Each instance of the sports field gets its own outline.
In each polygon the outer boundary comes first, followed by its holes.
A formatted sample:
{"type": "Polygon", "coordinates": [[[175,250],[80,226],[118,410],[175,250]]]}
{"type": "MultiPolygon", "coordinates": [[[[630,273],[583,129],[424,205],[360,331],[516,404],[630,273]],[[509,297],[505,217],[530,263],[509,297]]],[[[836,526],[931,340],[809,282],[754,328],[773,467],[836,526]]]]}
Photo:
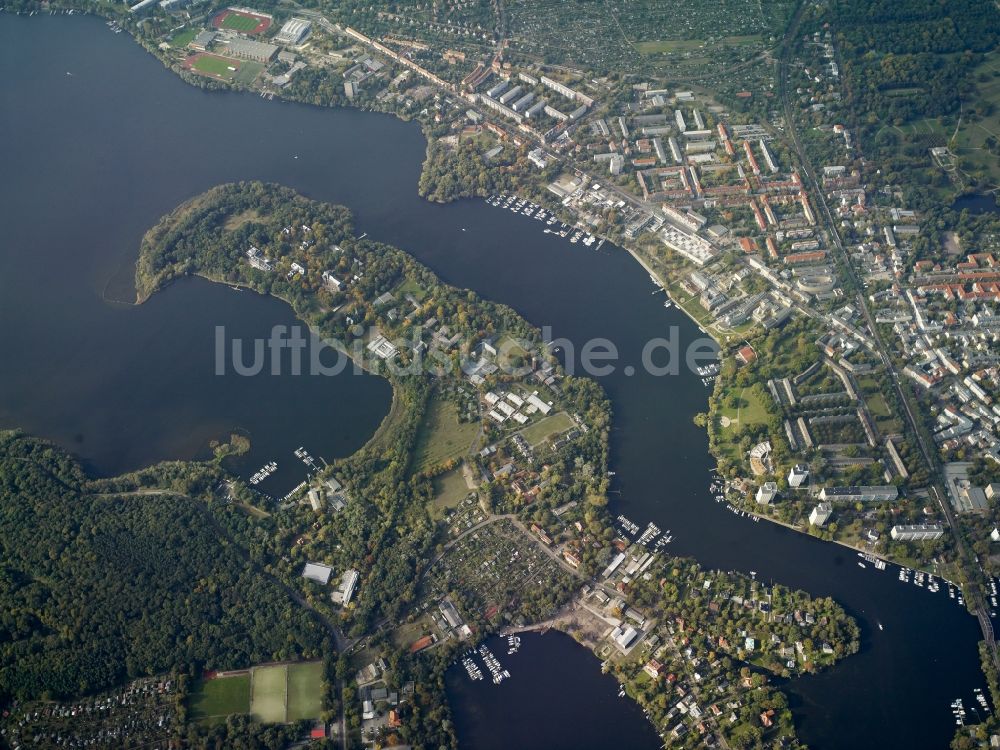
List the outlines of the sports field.
{"type": "Polygon", "coordinates": [[[216,677],[199,683],[191,693],[189,707],[193,720],[209,723],[223,722],[228,715],[248,714],[261,723],[284,723],[318,718],[322,710],[323,697],[322,662],[308,662],[288,665],[274,665],[255,667],[248,671],[216,677]]]}
{"type": "Polygon", "coordinates": [[[185,62],[185,67],[203,75],[221,80],[231,81],[240,69],[241,61],[216,55],[204,53],[189,56],[185,62]]]}
{"type": "Polygon", "coordinates": [[[250,35],[262,33],[270,27],[271,19],[265,16],[227,8],[213,19],[213,27],[220,29],[226,29],[250,35]]]}
{"type": "Polygon", "coordinates": [[[557,436],[573,427],[574,423],[571,417],[565,412],[558,412],[529,425],[520,432],[523,437],[532,447],[538,446],[546,440],[557,436]]]}
{"type": "Polygon", "coordinates": [[[289,665],[287,679],[287,710],[286,721],[291,722],[319,717],[322,710],[322,662],[317,662],[289,665]]]}
{"type": "Polygon", "coordinates": [[[230,715],[249,713],[250,701],[250,673],[244,673],[206,681],[198,685],[192,693],[189,707],[191,718],[198,721],[210,721],[214,719],[222,719],[230,715]]]}
{"type": "Polygon", "coordinates": [[[287,666],[280,666],[255,668],[252,672],[251,693],[251,714],[257,720],[263,723],[284,723],[286,714],[287,666]]]}

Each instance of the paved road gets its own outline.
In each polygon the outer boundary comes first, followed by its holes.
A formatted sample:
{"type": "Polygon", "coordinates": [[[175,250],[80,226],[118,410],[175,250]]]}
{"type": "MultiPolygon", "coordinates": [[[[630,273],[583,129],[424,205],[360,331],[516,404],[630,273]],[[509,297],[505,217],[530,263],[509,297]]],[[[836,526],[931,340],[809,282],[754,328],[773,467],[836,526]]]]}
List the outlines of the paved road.
{"type": "MultiPolygon", "coordinates": [[[[844,272],[857,290],[855,301],[865,318],[878,355],[888,375],[920,452],[931,472],[941,478],[941,468],[935,448],[928,445],[921,428],[921,424],[907,399],[891,357],[878,329],[873,315],[863,293],[863,287],[844,246],[835,222],[813,168],[800,142],[795,123],[793,106],[789,96],[787,77],[791,68],[789,59],[805,7],[804,3],[799,6],[786,32],[780,55],[776,62],[776,80],[785,120],[786,132],[797,155],[804,174],[804,184],[811,188],[826,224],[844,272]]],[[[934,485],[931,491],[947,521],[956,544],[961,568],[972,573],[978,568],[981,576],[985,575],[966,543],[949,501],[939,486],[934,485]]],[[[993,631],[988,612],[974,577],[969,577],[972,584],[965,594],[972,605],[993,658],[995,668],[1000,672],[1000,657],[997,653],[993,631]]]]}

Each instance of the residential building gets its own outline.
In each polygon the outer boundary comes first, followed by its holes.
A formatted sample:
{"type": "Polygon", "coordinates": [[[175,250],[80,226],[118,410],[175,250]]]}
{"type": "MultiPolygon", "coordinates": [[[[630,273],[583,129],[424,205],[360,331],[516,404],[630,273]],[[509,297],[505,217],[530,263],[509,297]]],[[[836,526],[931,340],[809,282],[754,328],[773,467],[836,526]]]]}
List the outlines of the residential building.
{"type": "Polygon", "coordinates": [[[809,477],[809,471],[808,466],[801,464],[796,464],[790,471],[787,479],[790,487],[797,488],[803,485],[809,477]]]}
{"type": "Polygon", "coordinates": [[[824,487],[821,491],[819,496],[821,500],[833,502],[880,502],[893,500],[898,497],[898,488],[892,484],[883,486],[860,486],[838,487],[824,487]]]}
{"type": "Polygon", "coordinates": [[[756,500],[758,504],[767,505],[773,501],[777,495],[778,491],[777,484],[770,480],[759,487],[756,494],[756,500]]]}
{"type": "Polygon", "coordinates": [[[833,509],[830,503],[823,502],[814,507],[809,516],[809,521],[811,525],[820,527],[826,524],[826,523],[832,515],[833,509]]]}

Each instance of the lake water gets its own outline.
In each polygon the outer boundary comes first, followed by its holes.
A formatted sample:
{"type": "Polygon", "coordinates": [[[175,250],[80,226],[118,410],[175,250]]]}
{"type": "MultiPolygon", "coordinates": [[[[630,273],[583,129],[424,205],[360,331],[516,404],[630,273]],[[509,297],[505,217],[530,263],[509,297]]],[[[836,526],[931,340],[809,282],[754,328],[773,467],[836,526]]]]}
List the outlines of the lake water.
{"type": "Polygon", "coordinates": [[[1000,213],[1000,206],[994,193],[984,194],[977,194],[973,193],[960,196],[952,203],[952,209],[956,211],[968,210],[972,214],[995,213],[1000,213]]]}
{"type": "Polygon", "coordinates": [[[463,745],[478,750],[510,750],[514,748],[544,748],[548,750],[607,750],[612,747],[633,750],[654,750],[662,746],[661,740],[636,703],[629,699],[619,697],[619,684],[613,676],[601,673],[598,662],[588,650],[563,633],[552,631],[544,635],[533,633],[522,634],[519,650],[510,656],[507,638],[492,637],[484,643],[511,677],[495,685],[481,658],[472,657],[483,675],[483,680],[471,680],[461,662],[453,665],[445,676],[455,715],[456,731],[463,745]]]}
{"type": "MultiPolygon", "coordinates": [[[[771,524],[740,519],[712,500],[707,488],[712,466],[705,433],[691,423],[694,413],[705,409],[707,392],[695,374],[653,378],[638,365],[644,344],[675,329],[683,348],[700,334],[679,311],[664,309],[645,272],[624,253],[608,246],[598,253],[542,233],[540,223],[473,200],[442,206],[422,202],[415,190],[426,146],[418,128],[387,116],[266,101],[254,96],[204,92],[184,84],[124,35],[113,35],[96,19],[54,17],[18,18],[0,14],[0,69],[9,72],[0,88],[0,215],[4,232],[0,253],[0,339],[5,354],[0,373],[0,422],[53,440],[79,455],[93,472],[113,473],[163,459],[200,456],[210,440],[240,429],[250,435],[254,448],[239,468],[246,473],[273,458],[281,470],[264,489],[278,495],[305,476],[293,453],[300,445],[324,459],[348,454],[368,439],[389,406],[388,383],[376,377],[215,378],[212,339],[217,324],[243,336],[267,336],[273,323],[292,324],[291,311],[280,302],[196,280],[178,283],[140,307],[110,304],[104,298],[129,299],[132,266],[143,231],[180,202],[218,183],[239,179],[267,179],[351,208],[361,231],[411,252],[446,280],[512,306],[531,321],[576,344],[602,335],[615,343],[622,359],[613,373],[600,378],[614,405],[612,452],[615,511],[673,532],[671,551],[695,557],[706,567],[739,570],[837,599],[861,621],[863,650],[824,675],[796,680],[789,687],[802,737],[814,748],[945,747],[953,730],[948,703],[986,685],[978,667],[976,621],[946,596],[899,583],[894,571],[861,570],[854,553],[771,524]]],[[[469,747],[480,747],[474,724],[496,727],[523,720],[533,736],[538,692],[528,678],[510,681],[502,706],[484,696],[464,700],[454,691],[458,726],[469,747]]],[[[571,712],[557,717],[554,703],[552,717],[582,743],[609,717],[571,712]]],[[[580,648],[564,652],[565,670],[598,670],[598,661],[580,648]]],[[[547,635],[535,650],[541,659],[551,643],[547,635]]]]}

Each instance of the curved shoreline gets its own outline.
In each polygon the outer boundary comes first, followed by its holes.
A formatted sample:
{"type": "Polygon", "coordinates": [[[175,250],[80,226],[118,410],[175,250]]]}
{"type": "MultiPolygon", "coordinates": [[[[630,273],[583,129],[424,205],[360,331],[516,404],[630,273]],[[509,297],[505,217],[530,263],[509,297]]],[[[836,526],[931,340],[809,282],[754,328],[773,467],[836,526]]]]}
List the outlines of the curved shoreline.
{"type": "MultiPolygon", "coordinates": [[[[347,357],[358,367],[367,374],[384,379],[390,386],[392,396],[388,410],[371,436],[357,449],[344,459],[374,447],[393,427],[401,414],[399,390],[391,379],[370,369],[363,360],[358,360],[338,342],[334,342],[338,352],[347,357]]],[[[234,287],[278,300],[287,305],[295,319],[307,327],[311,334],[322,339],[320,332],[312,325],[299,316],[290,302],[282,296],[271,293],[264,295],[246,284],[238,281],[231,281],[199,271],[187,275],[201,278],[211,283],[234,287]]],[[[183,277],[176,277],[142,295],[137,288],[136,301],[131,305],[140,306],[157,294],[165,292],[172,283],[183,277]]],[[[342,459],[333,459],[334,462],[342,459]]]]}

